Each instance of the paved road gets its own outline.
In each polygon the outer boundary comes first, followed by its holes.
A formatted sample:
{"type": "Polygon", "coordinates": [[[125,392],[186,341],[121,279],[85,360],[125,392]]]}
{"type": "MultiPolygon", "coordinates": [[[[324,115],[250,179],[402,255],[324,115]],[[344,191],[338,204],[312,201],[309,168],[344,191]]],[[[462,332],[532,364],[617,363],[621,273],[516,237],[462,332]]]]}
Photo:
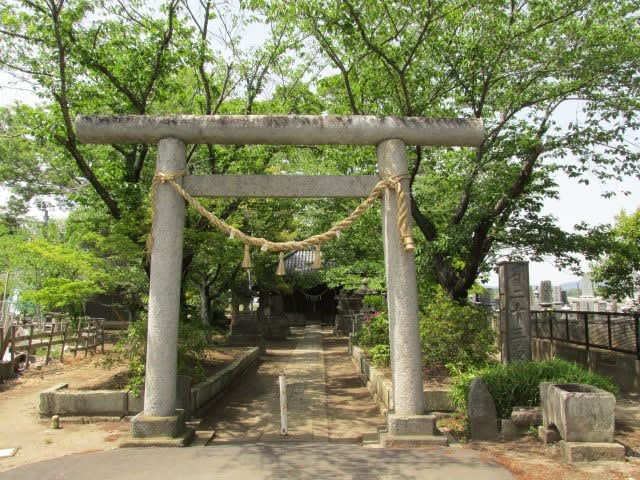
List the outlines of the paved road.
{"type": "Polygon", "coordinates": [[[433,449],[403,450],[366,449],[354,444],[310,443],[282,443],[270,442],[253,444],[225,444],[212,447],[194,447],[182,449],[155,448],[139,449],[124,449],[79,456],[70,456],[26,466],[4,473],[0,478],[40,480],[83,479],[176,479],[187,478],[191,480],[208,479],[274,480],[291,479],[309,480],[376,479],[485,480],[505,480],[514,478],[501,467],[481,458],[478,453],[467,449],[442,447],[433,449]]]}
{"type": "MultiPolygon", "coordinates": [[[[436,447],[412,450],[389,450],[364,447],[354,441],[365,431],[373,431],[381,418],[371,411],[371,399],[365,396],[347,398],[354,388],[353,376],[337,378],[326,368],[321,329],[309,326],[302,330],[297,330],[288,341],[278,345],[271,345],[258,368],[248,374],[202,422],[201,428],[215,429],[216,435],[212,447],[193,446],[183,449],[152,448],[124,449],[90,454],[69,456],[25,466],[0,474],[0,479],[135,479],[139,478],[176,479],[299,479],[303,480],[340,479],[444,479],[505,480],[514,478],[511,474],[481,453],[460,447],[436,447]],[[283,373],[288,377],[289,418],[289,437],[281,438],[277,376],[283,373]],[[361,410],[348,411],[345,404],[362,403],[361,410]],[[327,376],[332,387],[327,395],[327,376]],[[362,416],[372,417],[363,423],[362,416]]],[[[345,355],[342,370],[349,370],[349,360],[345,355]]],[[[337,357],[331,356],[332,370],[337,368],[337,357]]]]}

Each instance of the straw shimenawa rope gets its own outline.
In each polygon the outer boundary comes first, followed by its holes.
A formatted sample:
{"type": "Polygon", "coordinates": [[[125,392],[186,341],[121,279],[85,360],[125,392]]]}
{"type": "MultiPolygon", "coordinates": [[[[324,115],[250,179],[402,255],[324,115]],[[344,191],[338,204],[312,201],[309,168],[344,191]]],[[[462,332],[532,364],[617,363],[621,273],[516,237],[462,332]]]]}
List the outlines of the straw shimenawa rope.
{"type": "MultiPolygon", "coordinates": [[[[155,222],[157,199],[157,187],[161,184],[168,184],[185,199],[185,201],[219,230],[233,238],[240,240],[243,244],[258,247],[264,250],[275,252],[285,252],[299,250],[306,250],[338,237],[341,231],[351,226],[388,189],[395,191],[398,208],[397,222],[404,250],[411,253],[414,249],[414,245],[411,230],[409,226],[409,209],[407,203],[407,199],[402,186],[402,180],[408,177],[406,175],[394,176],[388,176],[380,180],[374,187],[368,197],[361,202],[347,217],[333,225],[330,229],[323,233],[311,236],[303,240],[297,241],[274,242],[264,238],[251,236],[228,224],[208,210],[178,184],[176,180],[186,174],[182,171],[176,172],[157,172],[154,177],[152,185],[152,197],[153,219],[151,223],[155,222]]],[[[150,235],[149,252],[152,240],[150,235]]]]}

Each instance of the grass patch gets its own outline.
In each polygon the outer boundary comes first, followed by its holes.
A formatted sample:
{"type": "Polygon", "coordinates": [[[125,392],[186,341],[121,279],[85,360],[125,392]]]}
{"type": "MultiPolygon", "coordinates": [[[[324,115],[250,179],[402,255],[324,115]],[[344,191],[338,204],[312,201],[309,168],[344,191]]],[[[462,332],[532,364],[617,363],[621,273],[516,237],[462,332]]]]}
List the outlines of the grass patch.
{"type": "Polygon", "coordinates": [[[462,372],[456,372],[452,377],[452,389],[450,395],[457,409],[462,412],[467,412],[468,393],[471,381],[475,377],[480,377],[486,384],[496,404],[497,413],[499,418],[508,418],[515,406],[534,406],[539,405],[539,384],[546,381],[566,383],[579,383],[591,385],[613,393],[617,393],[617,388],[611,380],[598,374],[589,371],[575,363],[557,359],[543,361],[519,362],[504,365],[497,364],[462,372]]]}

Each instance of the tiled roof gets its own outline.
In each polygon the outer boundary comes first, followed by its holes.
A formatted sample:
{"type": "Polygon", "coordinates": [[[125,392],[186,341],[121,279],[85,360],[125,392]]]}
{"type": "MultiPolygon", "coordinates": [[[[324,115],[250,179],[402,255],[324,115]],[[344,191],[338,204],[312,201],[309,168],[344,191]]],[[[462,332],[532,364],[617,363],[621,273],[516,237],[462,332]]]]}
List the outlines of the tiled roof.
{"type": "Polygon", "coordinates": [[[285,268],[287,273],[306,273],[314,271],[313,266],[315,255],[315,250],[304,250],[302,251],[295,251],[289,254],[285,258],[285,268]]]}

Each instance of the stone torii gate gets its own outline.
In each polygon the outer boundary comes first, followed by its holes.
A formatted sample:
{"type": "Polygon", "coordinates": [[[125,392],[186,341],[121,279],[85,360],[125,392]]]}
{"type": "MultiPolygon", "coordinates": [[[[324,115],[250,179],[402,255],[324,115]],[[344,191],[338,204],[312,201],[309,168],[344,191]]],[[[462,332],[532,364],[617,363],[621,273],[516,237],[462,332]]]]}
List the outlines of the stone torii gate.
{"type": "MultiPolygon", "coordinates": [[[[186,144],[376,145],[379,176],[350,176],[186,175],[176,180],[191,196],[231,197],[366,197],[379,179],[391,176],[403,178],[404,194],[408,196],[409,186],[405,145],[459,146],[478,147],[483,139],[482,120],[434,119],[415,117],[268,115],[263,116],[79,116],[76,121],[79,141],[96,144],[158,144],[156,173],[179,173],[185,168],[186,144]]],[[[185,201],[169,184],[158,185],[151,257],[144,411],[131,421],[134,436],[180,435],[185,422],[176,411],[177,345],[185,201]]],[[[388,436],[393,437],[434,435],[435,418],[424,414],[424,403],[415,260],[413,252],[404,250],[397,226],[398,200],[388,189],[382,198],[384,250],[390,332],[394,411],[388,418],[388,436]]]]}

